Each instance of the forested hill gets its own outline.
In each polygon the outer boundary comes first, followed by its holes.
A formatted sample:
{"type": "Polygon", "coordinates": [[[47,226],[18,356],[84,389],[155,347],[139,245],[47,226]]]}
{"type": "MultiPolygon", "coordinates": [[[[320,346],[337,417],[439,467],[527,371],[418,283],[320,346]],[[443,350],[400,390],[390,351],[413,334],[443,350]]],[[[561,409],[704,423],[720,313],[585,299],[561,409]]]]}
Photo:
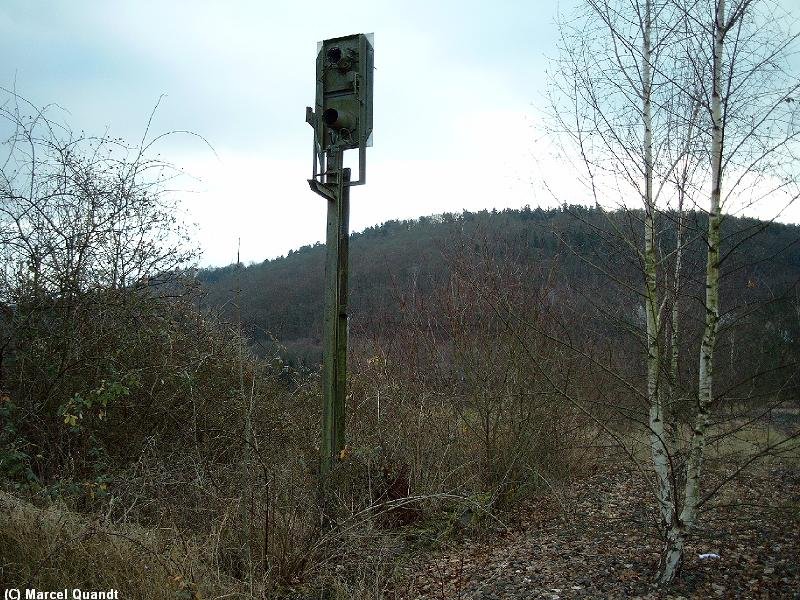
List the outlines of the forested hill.
{"type": "MultiPolygon", "coordinates": [[[[469,212],[445,214],[404,221],[390,221],[351,235],[350,252],[350,304],[351,328],[357,332],[376,323],[392,319],[409,294],[424,297],[447,280],[454,260],[491,256],[494,263],[547,265],[557,259],[557,279],[571,286],[603,286],[609,268],[635,282],[637,278],[637,260],[624,240],[641,241],[641,214],[634,212],[610,213],[584,207],[566,206],[559,208],[469,212]]],[[[240,319],[258,347],[271,347],[270,340],[275,339],[287,348],[290,355],[308,363],[317,359],[321,344],[323,305],[324,243],[293,250],[287,256],[244,267],[235,265],[203,270],[198,276],[205,289],[204,308],[218,311],[232,321],[240,319]]],[[[733,291],[757,286],[760,290],[788,290],[800,277],[800,227],[731,217],[727,217],[723,227],[725,267],[733,291]]],[[[684,218],[685,238],[691,241],[685,259],[687,274],[704,272],[703,234],[706,222],[703,213],[690,213],[684,218]]],[[[675,238],[675,215],[662,215],[660,244],[667,259],[675,238]]]]}

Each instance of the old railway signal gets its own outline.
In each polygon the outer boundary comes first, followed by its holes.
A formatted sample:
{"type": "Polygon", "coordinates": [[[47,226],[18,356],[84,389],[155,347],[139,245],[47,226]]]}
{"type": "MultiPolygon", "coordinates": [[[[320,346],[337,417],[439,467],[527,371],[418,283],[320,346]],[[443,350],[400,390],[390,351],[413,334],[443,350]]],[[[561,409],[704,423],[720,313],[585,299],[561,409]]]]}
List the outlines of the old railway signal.
{"type": "Polygon", "coordinates": [[[306,107],[306,120],[314,129],[313,174],[308,181],[311,189],[327,200],[327,225],[325,281],[325,313],[323,349],[323,424],[320,467],[323,484],[337,457],[345,456],[345,411],[348,322],[347,309],[349,242],[349,186],[365,184],[366,178],[366,147],[371,146],[374,55],[372,34],[356,34],[327,40],[318,44],[316,63],[316,91],[315,108],[306,107]],[[359,179],[351,182],[350,168],[343,168],[343,152],[357,148],[359,155],[359,179]]]}
{"type": "Polygon", "coordinates": [[[349,185],[365,184],[366,164],[366,147],[371,147],[373,111],[373,87],[374,53],[371,34],[358,34],[326,40],[319,43],[316,61],[316,96],[314,109],[307,108],[307,120],[314,128],[314,164],[313,179],[319,181],[329,169],[330,154],[351,149],[359,149],[359,179],[349,185]]]}
{"type": "Polygon", "coordinates": [[[372,88],[373,56],[372,46],[366,35],[358,35],[324,41],[317,57],[317,78],[318,86],[316,104],[316,111],[322,111],[321,128],[318,133],[322,146],[327,149],[338,144],[342,149],[351,149],[360,148],[362,142],[366,145],[372,130],[372,88]]]}

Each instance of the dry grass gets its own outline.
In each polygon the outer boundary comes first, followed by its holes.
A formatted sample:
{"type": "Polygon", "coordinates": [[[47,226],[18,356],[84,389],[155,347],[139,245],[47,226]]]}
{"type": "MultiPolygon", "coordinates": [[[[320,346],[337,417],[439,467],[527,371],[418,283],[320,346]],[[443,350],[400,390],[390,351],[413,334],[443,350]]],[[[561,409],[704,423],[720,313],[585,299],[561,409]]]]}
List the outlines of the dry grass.
{"type": "Polygon", "coordinates": [[[5,493],[0,493],[0,587],[34,587],[47,590],[78,588],[89,590],[118,589],[125,598],[147,600],[204,597],[213,596],[225,586],[230,591],[236,589],[232,581],[225,581],[213,574],[207,550],[199,541],[179,536],[175,530],[151,530],[133,527],[116,528],[97,519],[91,520],[54,504],[41,508],[5,493]]]}

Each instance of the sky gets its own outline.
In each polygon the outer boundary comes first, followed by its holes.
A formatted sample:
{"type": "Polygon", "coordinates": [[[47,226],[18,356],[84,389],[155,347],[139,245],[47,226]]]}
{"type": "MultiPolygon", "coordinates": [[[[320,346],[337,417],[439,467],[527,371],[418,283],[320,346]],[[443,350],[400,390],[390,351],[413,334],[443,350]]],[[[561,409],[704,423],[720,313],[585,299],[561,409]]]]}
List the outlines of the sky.
{"type": "MultiPolygon", "coordinates": [[[[551,159],[551,149],[539,133],[545,102],[547,57],[556,54],[558,2],[526,0],[469,1],[461,0],[350,1],[346,3],[270,1],[174,1],[3,0],[0,10],[0,86],[13,89],[38,106],[57,102],[72,129],[139,140],[157,102],[151,133],[178,130],[192,131],[206,139],[177,134],[160,141],[157,152],[192,175],[180,192],[188,221],[196,224],[195,238],[203,251],[201,265],[234,263],[240,239],[242,262],[255,262],[282,255],[299,246],[325,240],[325,201],[310,191],[306,181],[311,175],[312,128],[305,123],[305,107],[314,104],[314,76],[317,41],[354,33],[375,33],[374,143],[367,156],[367,184],[351,191],[351,229],[356,231],[384,221],[447,212],[589,201],[588,192],[575,184],[571,170],[551,159]]],[[[354,164],[355,150],[345,160],[354,164]]]]}

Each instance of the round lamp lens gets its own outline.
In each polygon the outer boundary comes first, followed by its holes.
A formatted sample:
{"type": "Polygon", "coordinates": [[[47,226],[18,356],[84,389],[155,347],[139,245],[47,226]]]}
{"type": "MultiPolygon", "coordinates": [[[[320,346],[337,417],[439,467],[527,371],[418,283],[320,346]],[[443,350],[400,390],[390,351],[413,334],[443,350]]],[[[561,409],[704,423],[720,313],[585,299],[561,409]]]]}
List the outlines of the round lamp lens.
{"type": "Polygon", "coordinates": [[[324,111],[323,115],[323,119],[326,125],[333,126],[337,122],[339,118],[339,114],[337,110],[333,108],[329,108],[324,111]]]}
{"type": "Polygon", "coordinates": [[[330,64],[334,64],[334,65],[338,64],[342,57],[342,53],[340,48],[336,47],[328,48],[327,54],[327,58],[330,64]]]}

